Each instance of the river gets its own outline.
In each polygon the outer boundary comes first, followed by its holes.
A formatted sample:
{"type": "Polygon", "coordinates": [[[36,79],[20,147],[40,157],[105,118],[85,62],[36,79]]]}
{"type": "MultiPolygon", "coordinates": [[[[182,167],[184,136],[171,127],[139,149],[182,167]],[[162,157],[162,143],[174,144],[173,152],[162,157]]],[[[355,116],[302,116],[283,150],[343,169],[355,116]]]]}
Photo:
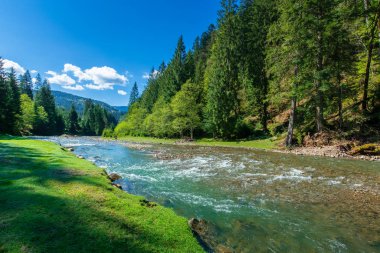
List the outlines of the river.
{"type": "Polygon", "coordinates": [[[84,137],[72,138],[50,137],[45,139],[59,143],[64,146],[74,147],[74,153],[82,156],[110,172],[115,172],[123,177],[119,182],[128,193],[145,196],[149,200],[154,201],[173,209],[178,214],[188,218],[195,217],[207,220],[215,240],[239,252],[380,252],[380,163],[376,162],[295,155],[259,150],[171,145],[135,145],[84,137]]]}

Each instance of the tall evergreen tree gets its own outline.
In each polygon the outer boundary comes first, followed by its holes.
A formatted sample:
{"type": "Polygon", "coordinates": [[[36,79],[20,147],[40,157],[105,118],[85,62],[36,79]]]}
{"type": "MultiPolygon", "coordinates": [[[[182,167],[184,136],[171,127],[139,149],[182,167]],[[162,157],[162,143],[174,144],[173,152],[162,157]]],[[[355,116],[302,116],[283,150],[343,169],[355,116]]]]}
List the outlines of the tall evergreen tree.
{"type": "Polygon", "coordinates": [[[237,120],[239,116],[239,104],[238,93],[240,89],[239,74],[239,44],[237,40],[239,37],[239,20],[236,14],[237,8],[236,1],[232,0],[222,0],[222,8],[219,14],[219,29],[216,35],[215,42],[212,49],[212,53],[210,59],[210,64],[206,72],[207,102],[206,115],[208,130],[215,135],[223,137],[232,137],[234,133],[237,120]]]}
{"type": "Polygon", "coordinates": [[[73,134],[77,134],[79,131],[78,115],[76,110],[74,104],[72,104],[71,107],[68,117],[68,122],[67,129],[68,133],[73,134]]]}
{"type": "Polygon", "coordinates": [[[268,103],[267,98],[269,87],[265,64],[267,36],[270,25],[276,20],[275,1],[271,0],[246,0],[242,2],[240,14],[241,15],[242,37],[242,45],[241,49],[242,61],[242,65],[241,69],[245,92],[248,102],[248,115],[258,115],[264,131],[267,131],[268,109],[268,103]]]}
{"type": "Polygon", "coordinates": [[[13,68],[12,67],[10,71],[8,74],[8,80],[11,91],[8,107],[8,123],[13,131],[10,132],[14,133],[18,133],[17,126],[21,111],[21,108],[20,93],[17,81],[16,74],[13,68]]]}
{"type": "Polygon", "coordinates": [[[3,67],[3,61],[1,57],[0,60],[0,133],[9,133],[10,128],[8,116],[9,114],[9,107],[11,103],[12,97],[12,90],[10,86],[8,81],[6,79],[6,74],[3,67]]]}
{"type": "Polygon", "coordinates": [[[132,88],[129,100],[129,106],[133,105],[138,99],[139,97],[139,93],[137,83],[135,82],[132,88]]]}
{"type": "Polygon", "coordinates": [[[20,82],[21,94],[27,94],[32,100],[33,98],[33,84],[31,76],[29,70],[27,70],[21,78],[20,82]]]}
{"type": "Polygon", "coordinates": [[[39,73],[38,73],[36,77],[36,80],[34,85],[34,89],[38,91],[42,86],[42,84],[43,86],[42,79],[39,73]]]}
{"type": "Polygon", "coordinates": [[[36,130],[41,134],[46,134],[50,135],[56,133],[56,118],[57,116],[54,96],[52,94],[49,82],[45,79],[42,86],[38,92],[36,93],[35,102],[35,106],[38,107],[40,106],[43,107],[48,116],[48,123],[44,125],[38,126],[40,127],[36,130]]]}
{"type": "Polygon", "coordinates": [[[178,40],[176,49],[173,57],[167,68],[163,74],[163,81],[160,86],[160,95],[164,98],[165,102],[169,102],[170,100],[180,88],[182,84],[186,81],[186,69],[185,65],[186,55],[186,51],[182,36],[178,40]]]}

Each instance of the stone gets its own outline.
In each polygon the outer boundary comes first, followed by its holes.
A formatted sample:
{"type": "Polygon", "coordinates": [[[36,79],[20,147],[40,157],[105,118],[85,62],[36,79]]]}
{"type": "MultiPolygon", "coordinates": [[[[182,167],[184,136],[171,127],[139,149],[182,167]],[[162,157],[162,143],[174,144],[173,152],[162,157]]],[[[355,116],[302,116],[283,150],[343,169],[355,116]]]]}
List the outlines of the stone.
{"type": "Polygon", "coordinates": [[[118,180],[122,178],[121,176],[116,173],[110,173],[108,176],[109,178],[112,182],[118,180]]]}

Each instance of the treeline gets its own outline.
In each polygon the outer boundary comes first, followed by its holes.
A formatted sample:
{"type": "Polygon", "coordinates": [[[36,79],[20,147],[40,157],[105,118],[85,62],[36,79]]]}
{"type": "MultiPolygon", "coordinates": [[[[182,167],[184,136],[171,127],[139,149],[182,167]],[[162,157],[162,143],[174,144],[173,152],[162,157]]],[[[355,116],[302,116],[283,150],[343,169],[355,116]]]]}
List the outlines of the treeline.
{"type": "Polygon", "coordinates": [[[55,100],[50,88],[50,83],[46,80],[42,81],[41,77],[38,73],[34,83],[29,71],[17,78],[14,70],[12,69],[7,73],[4,69],[2,60],[0,57],[0,134],[25,135],[59,135],[64,133],[71,134],[96,135],[101,135],[105,129],[112,129],[117,123],[115,118],[102,107],[99,105],[94,105],[91,100],[86,101],[85,108],[82,118],[77,113],[73,105],[69,113],[62,108],[56,108],[55,100]]]}
{"type": "Polygon", "coordinates": [[[127,117],[115,129],[115,136],[131,135],[163,137],[177,137],[186,135],[209,136],[220,138],[245,138],[265,134],[285,136],[287,146],[293,145],[295,141],[302,142],[303,136],[328,130],[337,131],[346,137],[378,134],[380,98],[380,47],[379,28],[380,2],[376,0],[242,0],[238,6],[235,0],[222,0],[217,27],[211,25],[208,30],[196,39],[191,50],[186,51],[182,36],[178,42],[174,55],[168,65],[163,62],[157,70],[153,69],[146,89],[138,100],[130,107],[127,117]]]}

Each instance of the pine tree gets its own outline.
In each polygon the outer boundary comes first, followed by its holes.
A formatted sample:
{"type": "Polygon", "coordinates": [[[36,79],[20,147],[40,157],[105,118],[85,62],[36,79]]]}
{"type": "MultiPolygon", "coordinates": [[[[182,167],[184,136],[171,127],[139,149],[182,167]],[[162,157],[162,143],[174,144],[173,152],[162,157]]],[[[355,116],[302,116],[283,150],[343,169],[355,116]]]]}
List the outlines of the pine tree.
{"type": "Polygon", "coordinates": [[[137,101],[139,97],[139,93],[137,83],[135,82],[132,88],[129,100],[129,106],[133,105],[137,101]]]}
{"type": "Polygon", "coordinates": [[[43,84],[39,91],[36,93],[35,102],[35,106],[44,108],[44,109],[48,116],[48,123],[39,127],[37,130],[38,133],[43,134],[51,135],[56,133],[56,118],[57,116],[54,96],[52,95],[50,85],[48,81],[44,80],[43,84]]]}
{"type": "Polygon", "coordinates": [[[237,40],[239,36],[238,17],[236,14],[237,8],[236,1],[230,0],[222,0],[222,9],[219,13],[219,29],[216,35],[215,42],[212,49],[212,53],[209,61],[210,63],[206,71],[207,102],[206,113],[207,129],[215,135],[222,137],[232,137],[234,134],[236,123],[239,116],[239,106],[238,91],[240,90],[239,73],[239,45],[237,40]]]}
{"type": "Polygon", "coordinates": [[[23,76],[21,78],[20,82],[21,94],[27,94],[32,100],[33,98],[33,84],[31,76],[29,70],[27,70],[23,76]]]}
{"type": "Polygon", "coordinates": [[[260,119],[260,122],[264,131],[267,131],[268,109],[268,104],[267,97],[269,88],[269,84],[266,71],[265,59],[266,55],[266,47],[267,37],[270,25],[276,20],[275,2],[272,0],[246,0],[242,2],[240,14],[242,29],[242,45],[241,49],[242,61],[242,77],[244,84],[245,96],[247,97],[248,109],[248,115],[258,115],[260,119]]]}
{"type": "Polygon", "coordinates": [[[39,73],[38,73],[36,77],[36,80],[34,86],[34,90],[38,91],[42,86],[43,85],[42,80],[42,79],[39,73]]]}
{"type": "Polygon", "coordinates": [[[18,131],[17,127],[21,111],[21,108],[20,93],[17,81],[16,74],[13,68],[12,67],[10,71],[8,74],[8,82],[11,89],[10,99],[9,102],[7,111],[8,111],[7,121],[10,126],[10,132],[15,134],[19,132],[18,131]]]}
{"type": "Polygon", "coordinates": [[[73,134],[77,134],[79,131],[78,115],[75,108],[74,104],[72,104],[71,107],[68,117],[68,124],[67,129],[68,133],[73,134]]]}
{"type": "Polygon", "coordinates": [[[180,88],[182,84],[186,81],[186,69],[185,65],[186,55],[186,51],[182,36],[178,40],[176,49],[173,57],[167,68],[164,72],[162,78],[163,79],[160,88],[159,96],[161,96],[164,98],[165,102],[169,102],[170,100],[180,88]]]}
{"type": "Polygon", "coordinates": [[[0,133],[10,133],[10,127],[11,129],[10,123],[8,118],[9,112],[9,107],[11,103],[12,97],[12,90],[10,86],[8,81],[6,79],[6,74],[3,68],[3,61],[1,57],[0,60],[0,133]]]}

